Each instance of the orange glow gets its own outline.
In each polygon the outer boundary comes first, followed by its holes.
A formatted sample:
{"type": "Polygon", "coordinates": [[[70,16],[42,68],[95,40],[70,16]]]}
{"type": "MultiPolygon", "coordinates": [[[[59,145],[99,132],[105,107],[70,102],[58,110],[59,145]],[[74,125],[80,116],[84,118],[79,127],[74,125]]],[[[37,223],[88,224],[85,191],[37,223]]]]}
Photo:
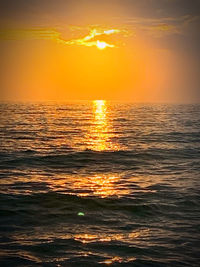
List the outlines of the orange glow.
{"type": "Polygon", "coordinates": [[[114,136],[112,132],[112,125],[110,121],[109,120],[108,109],[108,105],[106,101],[104,100],[95,100],[91,103],[93,103],[93,118],[91,122],[91,126],[88,130],[88,134],[85,137],[85,141],[87,145],[87,148],[93,150],[97,151],[114,150],[119,150],[120,148],[119,144],[115,143],[110,140],[110,138],[114,136]]]}
{"type": "Polygon", "coordinates": [[[99,263],[103,263],[108,265],[112,264],[116,262],[117,264],[117,262],[120,263],[127,263],[131,261],[135,261],[137,259],[134,257],[130,257],[124,258],[116,256],[111,258],[105,260],[105,261],[99,263]]]}
{"type": "MultiPolygon", "coordinates": [[[[118,193],[122,194],[126,193],[120,191],[115,187],[115,183],[119,180],[119,177],[113,174],[109,175],[96,175],[90,178],[90,179],[83,177],[77,182],[74,183],[74,187],[76,188],[80,188],[80,190],[83,188],[87,188],[93,192],[92,194],[103,198],[114,195],[118,195],[118,193]]],[[[79,193],[80,196],[88,196],[92,193],[79,193]]]]}
{"type": "Polygon", "coordinates": [[[113,258],[105,260],[103,263],[108,264],[108,265],[113,263],[116,262],[122,263],[123,261],[124,260],[120,257],[113,257],[113,258]]]}
{"type": "Polygon", "coordinates": [[[99,234],[85,233],[75,234],[74,239],[81,242],[82,243],[104,242],[119,241],[123,242],[137,241],[137,239],[142,237],[147,236],[150,234],[148,229],[144,229],[136,232],[124,233],[106,233],[99,234]]]}
{"type": "Polygon", "coordinates": [[[117,187],[117,183],[119,182],[120,178],[120,176],[116,174],[111,173],[109,174],[101,174],[82,176],[72,176],[74,175],[69,176],[63,175],[63,178],[61,175],[52,181],[51,179],[48,180],[49,188],[54,191],[65,191],[66,187],[67,188],[74,193],[69,193],[72,194],[77,195],[81,197],[96,196],[102,198],[110,197],[111,196],[120,197],[124,195],[128,195],[130,193],[129,188],[121,190],[123,189],[117,187]]]}
{"type": "Polygon", "coordinates": [[[72,186],[71,184],[72,189],[77,192],[81,191],[78,194],[79,196],[86,197],[91,195],[96,196],[103,198],[111,196],[115,196],[119,197],[123,195],[129,194],[129,190],[120,190],[116,187],[116,183],[118,182],[120,178],[118,175],[112,174],[98,174],[100,175],[96,175],[88,177],[73,177],[71,180],[72,186]],[[82,191],[84,190],[85,192],[82,191]]]}
{"type": "MultiPolygon", "coordinates": [[[[136,6],[132,1],[85,1],[62,1],[62,5],[54,1],[56,5],[51,14],[43,10],[44,4],[37,13],[39,20],[34,16],[30,15],[30,21],[21,16],[19,20],[2,19],[3,23],[0,32],[0,42],[2,54],[1,61],[2,66],[0,84],[2,92],[0,96],[1,100],[9,101],[63,101],[104,99],[112,101],[152,103],[161,102],[185,102],[198,101],[199,75],[198,76],[199,62],[196,56],[196,37],[198,33],[198,16],[194,15],[174,14],[168,13],[169,9],[166,14],[152,13],[153,5],[149,8],[139,2],[136,6]],[[185,47],[187,42],[189,48],[185,47]]],[[[151,1],[145,0],[147,6],[151,1]]],[[[171,3],[176,1],[165,1],[171,3]]]]}
{"type": "Polygon", "coordinates": [[[56,37],[56,41],[59,43],[62,43],[66,45],[81,45],[90,47],[95,46],[100,49],[104,49],[107,47],[117,47],[113,44],[110,44],[104,41],[96,40],[95,41],[95,37],[100,36],[98,37],[102,36],[109,35],[117,33],[122,33],[126,32],[125,30],[113,29],[105,30],[100,28],[98,29],[93,28],[95,29],[91,29],[88,35],[80,39],[74,39],[67,41],[64,40],[59,37],[56,37]]]}
{"type": "Polygon", "coordinates": [[[101,99],[112,100],[117,98],[122,99],[127,96],[124,93],[124,87],[126,91],[131,90],[130,81],[133,82],[134,90],[138,94],[137,86],[134,86],[140,77],[137,73],[141,70],[138,66],[136,58],[134,58],[134,66],[131,65],[131,55],[126,46],[122,43],[125,32],[115,29],[97,30],[91,30],[88,35],[80,39],[76,38],[69,40],[61,39],[61,35],[54,34],[51,41],[45,39],[44,41],[34,40],[28,44],[20,42],[11,50],[4,69],[6,73],[3,80],[5,91],[8,89],[14,93],[9,96],[16,100],[45,101],[52,100],[60,101],[101,99]],[[17,91],[13,89],[19,84],[17,91]]]}

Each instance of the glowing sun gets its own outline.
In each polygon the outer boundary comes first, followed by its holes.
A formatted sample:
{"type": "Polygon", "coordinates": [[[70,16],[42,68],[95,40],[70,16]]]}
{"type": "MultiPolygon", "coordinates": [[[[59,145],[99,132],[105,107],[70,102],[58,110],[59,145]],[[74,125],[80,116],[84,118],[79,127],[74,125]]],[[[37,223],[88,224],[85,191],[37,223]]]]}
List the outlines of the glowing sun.
{"type": "Polygon", "coordinates": [[[107,43],[102,41],[97,41],[97,44],[96,45],[98,49],[102,50],[106,48],[107,47],[107,43]]]}

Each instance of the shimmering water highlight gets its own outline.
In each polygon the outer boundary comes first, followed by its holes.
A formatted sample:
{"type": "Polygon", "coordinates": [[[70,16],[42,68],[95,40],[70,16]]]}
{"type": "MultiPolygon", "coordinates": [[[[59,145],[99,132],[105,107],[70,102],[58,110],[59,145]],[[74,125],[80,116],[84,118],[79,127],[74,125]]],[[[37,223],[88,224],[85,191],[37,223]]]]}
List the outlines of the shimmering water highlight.
{"type": "Polygon", "coordinates": [[[0,248],[0,266],[167,266],[198,266],[199,262],[200,179],[200,105],[161,105],[118,103],[99,100],[94,102],[13,104],[5,103],[0,104],[0,188],[1,213],[0,228],[1,235],[0,248]]]}

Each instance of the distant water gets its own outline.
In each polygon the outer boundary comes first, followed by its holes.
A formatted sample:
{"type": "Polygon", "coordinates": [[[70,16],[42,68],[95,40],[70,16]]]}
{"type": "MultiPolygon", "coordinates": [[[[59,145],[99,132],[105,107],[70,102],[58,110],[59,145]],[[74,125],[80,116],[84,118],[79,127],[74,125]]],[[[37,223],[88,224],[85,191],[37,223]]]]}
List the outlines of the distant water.
{"type": "Polygon", "coordinates": [[[200,254],[200,105],[144,105],[111,103],[103,101],[88,102],[31,104],[0,104],[0,266],[159,266],[199,266],[200,254]]]}

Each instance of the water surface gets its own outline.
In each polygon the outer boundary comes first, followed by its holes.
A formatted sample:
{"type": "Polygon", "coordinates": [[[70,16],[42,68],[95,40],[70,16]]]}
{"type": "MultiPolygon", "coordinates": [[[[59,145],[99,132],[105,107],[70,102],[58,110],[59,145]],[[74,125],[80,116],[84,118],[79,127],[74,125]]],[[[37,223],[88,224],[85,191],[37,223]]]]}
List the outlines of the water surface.
{"type": "Polygon", "coordinates": [[[0,245],[0,258],[1,266],[171,266],[199,266],[200,230],[199,224],[200,218],[200,105],[155,105],[112,103],[104,101],[85,102],[29,104],[0,104],[0,193],[1,209],[0,230],[1,234],[0,245]]]}

